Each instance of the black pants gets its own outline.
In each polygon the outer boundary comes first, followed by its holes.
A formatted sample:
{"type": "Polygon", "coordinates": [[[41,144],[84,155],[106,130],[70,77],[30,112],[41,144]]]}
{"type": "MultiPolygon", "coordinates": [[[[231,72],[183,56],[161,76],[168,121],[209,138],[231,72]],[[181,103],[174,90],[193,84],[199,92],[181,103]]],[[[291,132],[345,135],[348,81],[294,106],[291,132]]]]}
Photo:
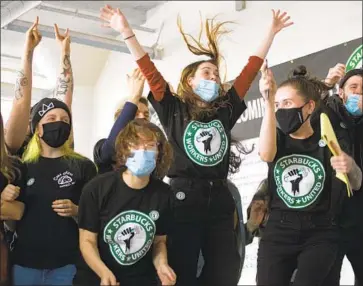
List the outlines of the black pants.
{"type": "Polygon", "coordinates": [[[342,229],[342,240],[340,250],[338,256],[332,269],[323,286],[340,286],[340,275],[344,257],[346,256],[350,263],[353,269],[355,277],[355,286],[363,286],[363,231],[352,228],[353,229],[342,229]]]}
{"type": "Polygon", "coordinates": [[[321,286],[333,266],[338,253],[339,243],[339,231],[333,219],[324,215],[312,215],[294,212],[282,212],[272,211],[269,218],[260,243],[258,253],[257,276],[257,285],[276,286],[283,286],[290,285],[290,280],[295,269],[297,269],[297,273],[294,279],[293,286],[321,286]]]}
{"type": "Polygon", "coordinates": [[[238,284],[238,276],[240,260],[236,243],[236,236],[234,230],[234,215],[235,203],[225,181],[218,181],[213,182],[204,180],[195,180],[178,178],[171,180],[171,184],[174,195],[174,217],[175,223],[171,235],[168,236],[168,249],[169,263],[176,273],[178,286],[193,286],[197,285],[220,286],[234,286],[238,284]],[[197,265],[201,249],[205,262],[199,281],[197,281],[197,265]]]}

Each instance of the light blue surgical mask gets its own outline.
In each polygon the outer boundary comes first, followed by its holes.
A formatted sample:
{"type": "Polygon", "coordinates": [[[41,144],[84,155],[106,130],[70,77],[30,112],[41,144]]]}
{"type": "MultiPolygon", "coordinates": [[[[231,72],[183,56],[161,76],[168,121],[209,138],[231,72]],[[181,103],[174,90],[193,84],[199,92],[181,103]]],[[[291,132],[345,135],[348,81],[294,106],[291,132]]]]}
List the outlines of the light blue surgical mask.
{"type": "Polygon", "coordinates": [[[198,84],[198,85],[194,90],[195,93],[203,100],[207,102],[211,102],[215,100],[218,96],[219,95],[219,91],[220,85],[214,81],[201,79],[198,84]]]}
{"type": "Polygon", "coordinates": [[[349,94],[346,103],[344,104],[349,114],[350,114],[353,116],[359,116],[363,115],[362,109],[359,108],[359,103],[360,97],[363,95],[355,94],[349,94]]]}
{"type": "Polygon", "coordinates": [[[130,170],[133,175],[138,177],[147,176],[151,174],[154,170],[156,166],[156,151],[150,150],[132,150],[130,156],[127,160],[125,164],[129,171],[130,170]]]}

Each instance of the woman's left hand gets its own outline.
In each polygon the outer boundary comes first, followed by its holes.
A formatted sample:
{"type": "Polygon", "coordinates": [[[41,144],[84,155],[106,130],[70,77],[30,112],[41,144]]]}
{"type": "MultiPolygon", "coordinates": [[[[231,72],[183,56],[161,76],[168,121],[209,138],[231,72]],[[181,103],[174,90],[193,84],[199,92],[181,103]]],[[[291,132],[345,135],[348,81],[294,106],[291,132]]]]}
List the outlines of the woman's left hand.
{"type": "Polygon", "coordinates": [[[57,200],[53,202],[52,207],[55,212],[60,216],[67,217],[77,216],[78,214],[78,206],[74,204],[71,200],[67,199],[63,200],[57,200]]]}
{"type": "Polygon", "coordinates": [[[158,267],[157,272],[159,278],[163,286],[164,285],[175,285],[176,281],[176,275],[172,268],[167,264],[163,264],[158,267]]]}
{"type": "Polygon", "coordinates": [[[272,10],[273,14],[273,19],[271,27],[272,31],[274,34],[275,35],[283,29],[290,26],[294,24],[294,23],[290,21],[289,22],[290,18],[285,11],[281,15],[279,9],[276,13],[275,10],[272,10]]]}

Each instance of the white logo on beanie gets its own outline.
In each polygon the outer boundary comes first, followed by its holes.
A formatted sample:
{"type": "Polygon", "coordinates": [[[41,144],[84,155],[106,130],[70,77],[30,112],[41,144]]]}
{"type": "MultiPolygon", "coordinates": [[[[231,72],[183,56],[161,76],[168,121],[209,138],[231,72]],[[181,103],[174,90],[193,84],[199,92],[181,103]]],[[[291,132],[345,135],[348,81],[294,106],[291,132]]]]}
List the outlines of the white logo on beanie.
{"type": "Polygon", "coordinates": [[[42,106],[42,110],[41,110],[37,113],[42,117],[45,113],[49,111],[49,110],[54,108],[54,105],[52,101],[49,105],[47,105],[43,103],[42,106]]]}

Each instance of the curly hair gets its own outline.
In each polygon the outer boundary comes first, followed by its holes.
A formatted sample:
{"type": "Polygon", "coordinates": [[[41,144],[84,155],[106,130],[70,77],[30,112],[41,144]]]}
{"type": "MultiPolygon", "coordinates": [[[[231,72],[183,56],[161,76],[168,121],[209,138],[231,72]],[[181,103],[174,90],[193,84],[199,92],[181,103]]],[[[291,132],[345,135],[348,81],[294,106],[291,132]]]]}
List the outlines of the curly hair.
{"type": "Polygon", "coordinates": [[[205,106],[200,108],[197,103],[201,101],[199,97],[194,93],[192,88],[188,83],[188,79],[194,76],[199,66],[204,63],[210,63],[216,66],[219,71],[220,69],[220,65],[223,58],[220,52],[218,43],[222,35],[229,33],[229,31],[224,28],[225,24],[234,23],[232,22],[216,22],[215,17],[211,19],[207,19],[205,22],[205,28],[207,40],[207,47],[201,43],[201,39],[203,32],[203,21],[201,21],[201,28],[197,39],[190,35],[184,32],[181,22],[180,16],[178,16],[177,24],[180,32],[190,52],[191,52],[195,55],[202,56],[206,56],[211,59],[198,61],[190,64],[183,69],[178,87],[176,96],[186,103],[188,107],[188,111],[189,115],[193,120],[214,115],[219,108],[224,107],[228,104],[226,99],[221,99],[227,92],[221,87],[219,91],[219,100],[209,103],[204,102],[205,106]]]}
{"type": "Polygon", "coordinates": [[[160,128],[156,125],[144,119],[134,119],[121,131],[117,137],[115,146],[116,152],[116,159],[118,168],[125,165],[126,161],[130,155],[131,152],[130,147],[133,145],[137,145],[142,142],[158,142],[158,157],[156,161],[156,167],[153,173],[154,176],[160,179],[165,177],[172,163],[173,157],[173,150],[170,144],[167,140],[164,134],[160,128]]]}

